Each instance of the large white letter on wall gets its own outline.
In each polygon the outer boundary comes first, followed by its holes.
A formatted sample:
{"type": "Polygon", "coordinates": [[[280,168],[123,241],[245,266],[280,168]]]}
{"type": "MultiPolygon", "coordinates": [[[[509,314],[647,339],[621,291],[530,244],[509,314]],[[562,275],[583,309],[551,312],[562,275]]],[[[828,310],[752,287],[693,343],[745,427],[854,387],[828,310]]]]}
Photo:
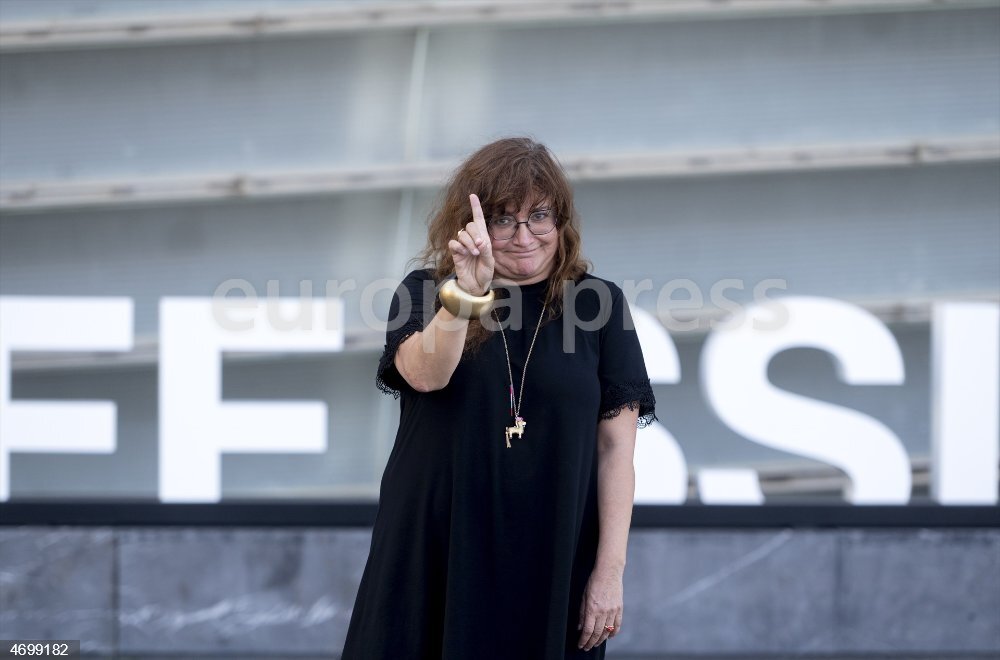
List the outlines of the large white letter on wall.
{"type": "Polygon", "coordinates": [[[51,401],[11,400],[11,352],[17,351],[130,351],[133,346],[133,302],[127,298],[107,298],[2,296],[0,300],[0,502],[9,499],[9,454],[15,452],[112,453],[116,446],[116,404],[111,401],[51,401]]]}
{"type": "Polygon", "coordinates": [[[911,496],[911,470],[908,457],[898,438],[882,422],[855,411],[778,389],[767,378],[768,363],[778,352],[799,346],[821,349],[833,355],[841,381],[853,385],[878,384],[901,384],[904,380],[904,367],[899,347],[890,332],[877,318],[859,307],[829,298],[790,296],[747,307],[745,320],[734,328],[714,330],[704,344],[701,366],[701,383],[707,402],[722,421],[739,434],[762,445],[829,463],[845,471],[850,481],[843,496],[852,504],[906,504],[911,496]],[[763,320],[782,317],[782,306],[787,320],[770,329],[755,326],[763,320]]]}
{"type": "MultiPolygon", "coordinates": [[[[665,426],[656,422],[637,431],[634,459],[635,481],[634,503],[642,504],[683,504],[687,497],[687,464],[679,444],[665,426]]],[[[673,384],[680,382],[681,376],[680,364],[676,346],[664,327],[657,319],[643,309],[629,306],[651,383],[673,384]]]]}
{"type": "Polygon", "coordinates": [[[996,504],[998,495],[997,487],[1000,458],[1000,422],[998,418],[998,398],[1000,394],[1000,306],[994,303],[971,303],[941,303],[934,306],[931,344],[932,382],[932,427],[931,496],[941,504],[996,504]]]}
{"type": "Polygon", "coordinates": [[[343,350],[343,302],[312,298],[247,300],[234,301],[230,298],[163,298],[160,303],[160,322],[159,425],[160,429],[159,496],[163,502],[212,502],[221,499],[221,452],[314,453],[325,451],[327,436],[327,408],[324,402],[222,402],[222,351],[270,351],[333,352],[343,350]],[[242,307],[240,323],[222,318],[219,307],[236,307],[242,307]]]}

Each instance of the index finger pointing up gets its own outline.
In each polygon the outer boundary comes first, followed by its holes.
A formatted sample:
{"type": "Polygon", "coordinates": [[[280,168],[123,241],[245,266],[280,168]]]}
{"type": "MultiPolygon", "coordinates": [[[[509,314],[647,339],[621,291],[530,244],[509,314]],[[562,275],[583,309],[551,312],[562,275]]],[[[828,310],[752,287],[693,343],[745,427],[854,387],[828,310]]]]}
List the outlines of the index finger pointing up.
{"type": "Polygon", "coordinates": [[[472,209],[473,220],[480,232],[480,236],[485,237],[488,235],[484,216],[480,201],[476,194],[470,194],[469,197],[472,209]]]}

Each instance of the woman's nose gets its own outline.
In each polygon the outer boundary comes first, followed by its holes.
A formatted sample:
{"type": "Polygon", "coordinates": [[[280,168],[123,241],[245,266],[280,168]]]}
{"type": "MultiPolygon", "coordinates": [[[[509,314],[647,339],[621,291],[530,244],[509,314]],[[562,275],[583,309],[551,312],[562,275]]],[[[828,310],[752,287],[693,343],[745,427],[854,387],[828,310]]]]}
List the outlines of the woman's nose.
{"type": "Polygon", "coordinates": [[[514,243],[525,245],[533,243],[534,236],[530,231],[527,224],[520,224],[517,225],[513,239],[514,243]]]}

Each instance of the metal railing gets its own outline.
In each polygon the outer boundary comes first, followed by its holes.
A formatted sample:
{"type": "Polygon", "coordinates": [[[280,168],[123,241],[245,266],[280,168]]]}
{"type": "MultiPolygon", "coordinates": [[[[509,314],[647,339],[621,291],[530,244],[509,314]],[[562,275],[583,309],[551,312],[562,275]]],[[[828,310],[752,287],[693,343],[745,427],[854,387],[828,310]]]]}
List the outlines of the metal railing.
{"type": "Polygon", "coordinates": [[[378,30],[514,24],[573,23],[624,21],[728,19],[741,17],[963,9],[1000,6],[997,0],[728,0],[644,0],[640,3],[621,0],[548,0],[474,0],[459,2],[438,0],[418,2],[337,2],[324,7],[288,8],[280,10],[174,14],[93,18],[68,18],[0,23],[0,52],[90,48],[129,47],[181,42],[233,40],[378,30]]]}

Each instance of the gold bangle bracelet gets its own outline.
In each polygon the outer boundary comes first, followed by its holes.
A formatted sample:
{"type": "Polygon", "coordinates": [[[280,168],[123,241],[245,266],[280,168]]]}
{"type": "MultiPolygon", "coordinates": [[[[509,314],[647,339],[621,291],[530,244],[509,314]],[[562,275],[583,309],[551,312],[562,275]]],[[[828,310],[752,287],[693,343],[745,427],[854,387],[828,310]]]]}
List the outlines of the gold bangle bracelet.
{"type": "Polygon", "coordinates": [[[439,290],[438,295],[443,307],[457,318],[476,319],[489,310],[495,298],[495,293],[492,289],[482,296],[475,296],[460,288],[455,279],[449,279],[442,284],[439,290]]]}

